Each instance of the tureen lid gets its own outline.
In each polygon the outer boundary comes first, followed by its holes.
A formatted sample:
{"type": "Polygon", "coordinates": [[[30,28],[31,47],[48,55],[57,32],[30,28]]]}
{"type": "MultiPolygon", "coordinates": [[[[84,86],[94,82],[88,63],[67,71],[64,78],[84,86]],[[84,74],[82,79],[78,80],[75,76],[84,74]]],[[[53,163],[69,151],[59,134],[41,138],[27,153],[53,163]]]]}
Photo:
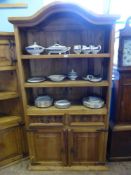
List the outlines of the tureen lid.
{"type": "Polygon", "coordinates": [[[90,96],[83,98],[83,101],[86,101],[90,103],[99,103],[103,102],[103,99],[99,97],[95,96],[90,96]]]}
{"type": "Polygon", "coordinates": [[[58,44],[59,43],[55,43],[54,45],[48,47],[47,49],[59,49],[57,48],[61,49],[66,48],[66,46],[58,44]]]}
{"type": "Polygon", "coordinates": [[[28,46],[25,48],[37,48],[35,47],[39,48],[41,48],[39,47],[45,48],[37,44],[37,42],[34,42],[33,45],[28,46]]]}

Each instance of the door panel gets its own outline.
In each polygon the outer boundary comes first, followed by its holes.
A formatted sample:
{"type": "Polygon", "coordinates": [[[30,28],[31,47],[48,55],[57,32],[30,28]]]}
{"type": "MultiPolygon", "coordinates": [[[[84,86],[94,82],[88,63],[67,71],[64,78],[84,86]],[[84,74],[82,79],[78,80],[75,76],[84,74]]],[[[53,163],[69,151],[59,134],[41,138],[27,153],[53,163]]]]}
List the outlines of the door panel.
{"type": "Polygon", "coordinates": [[[61,129],[42,129],[40,130],[41,129],[34,131],[29,134],[30,138],[29,140],[29,144],[31,147],[31,151],[30,149],[32,159],[32,163],[40,162],[46,164],[65,164],[66,160],[65,155],[65,139],[64,134],[65,132],[61,129]]]}
{"type": "Polygon", "coordinates": [[[6,160],[7,159],[12,158],[19,155],[22,155],[22,148],[21,144],[22,146],[21,139],[20,141],[21,135],[20,129],[17,125],[16,127],[8,128],[0,131],[0,161],[6,160]]]}
{"type": "Polygon", "coordinates": [[[122,92],[121,101],[120,100],[121,105],[119,110],[119,114],[118,117],[120,122],[131,122],[131,85],[124,85],[120,88],[122,88],[122,92]]]}
{"type": "Polygon", "coordinates": [[[68,133],[69,135],[69,164],[85,164],[91,162],[104,162],[104,154],[105,138],[105,134],[102,132],[93,131],[89,131],[88,129],[83,131],[82,129],[77,130],[73,129],[68,133]]]}

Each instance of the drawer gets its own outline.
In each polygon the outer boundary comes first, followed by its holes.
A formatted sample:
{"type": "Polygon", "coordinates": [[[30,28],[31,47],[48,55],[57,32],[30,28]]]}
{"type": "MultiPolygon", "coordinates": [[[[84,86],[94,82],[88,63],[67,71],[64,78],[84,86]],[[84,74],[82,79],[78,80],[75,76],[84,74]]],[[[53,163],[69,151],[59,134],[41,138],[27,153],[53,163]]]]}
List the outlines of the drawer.
{"type": "Polygon", "coordinates": [[[104,122],[104,116],[98,115],[72,115],[70,116],[69,117],[69,124],[72,126],[88,126],[93,123],[96,123],[97,125],[97,122],[100,123],[104,122]]]}
{"type": "Polygon", "coordinates": [[[60,116],[56,115],[58,116],[29,116],[29,126],[63,126],[65,122],[65,116],[60,116]]]}

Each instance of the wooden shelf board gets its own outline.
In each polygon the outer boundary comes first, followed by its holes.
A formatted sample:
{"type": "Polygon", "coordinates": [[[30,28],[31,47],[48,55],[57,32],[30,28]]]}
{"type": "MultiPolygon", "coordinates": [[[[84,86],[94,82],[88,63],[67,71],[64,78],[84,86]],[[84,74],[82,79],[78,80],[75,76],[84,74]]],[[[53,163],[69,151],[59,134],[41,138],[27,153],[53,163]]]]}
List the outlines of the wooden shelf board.
{"type": "Polygon", "coordinates": [[[18,97],[18,93],[16,92],[7,92],[3,91],[5,92],[0,92],[0,100],[4,100],[8,99],[17,98],[18,97]]]}
{"type": "Polygon", "coordinates": [[[0,66],[0,71],[5,71],[16,70],[16,66],[0,66]]]}
{"type": "Polygon", "coordinates": [[[21,58],[24,59],[37,59],[35,60],[40,59],[46,59],[53,58],[51,59],[56,58],[110,58],[110,54],[108,53],[102,53],[98,54],[54,54],[40,55],[21,55],[21,58]]]}
{"type": "Polygon", "coordinates": [[[107,81],[95,82],[97,83],[81,80],[72,81],[68,80],[64,80],[66,81],[56,82],[48,81],[37,83],[26,83],[23,85],[27,88],[38,87],[89,87],[87,86],[92,87],[92,86],[94,87],[98,87],[109,86],[109,82],[107,81]]]}
{"type": "Polygon", "coordinates": [[[14,32],[0,32],[0,36],[14,36],[14,32]]]}
{"type": "Polygon", "coordinates": [[[0,125],[4,126],[2,125],[8,125],[13,123],[17,123],[21,121],[21,117],[19,116],[0,116],[0,125]]]}
{"type": "Polygon", "coordinates": [[[66,109],[59,109],[53,106],[46,108],[40,108],[33,106],[28,106],[27,109],[27,115],[33,115],[31,116],[36,115],[61,115],[68,114],[73,115],[78,114],[79,116],[79,114],[83,115],[81,114],[86,115],[105,115],[107,114],[107,110],[106,107],[105,107],[98,109],[93,109],[87,108],[81,105],[72,105],[72,106],[66,109]]]}

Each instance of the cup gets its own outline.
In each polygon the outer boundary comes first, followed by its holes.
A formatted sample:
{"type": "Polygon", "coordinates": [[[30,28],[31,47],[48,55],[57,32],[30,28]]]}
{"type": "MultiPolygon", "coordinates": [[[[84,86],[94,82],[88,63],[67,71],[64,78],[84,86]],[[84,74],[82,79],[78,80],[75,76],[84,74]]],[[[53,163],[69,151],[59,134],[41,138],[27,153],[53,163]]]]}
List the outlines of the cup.
{"type": "Polygon", "coordinates": [[[73,50],[76,54],[80,54],[81,52],[81,45],[74,45],[73,50]]]}

